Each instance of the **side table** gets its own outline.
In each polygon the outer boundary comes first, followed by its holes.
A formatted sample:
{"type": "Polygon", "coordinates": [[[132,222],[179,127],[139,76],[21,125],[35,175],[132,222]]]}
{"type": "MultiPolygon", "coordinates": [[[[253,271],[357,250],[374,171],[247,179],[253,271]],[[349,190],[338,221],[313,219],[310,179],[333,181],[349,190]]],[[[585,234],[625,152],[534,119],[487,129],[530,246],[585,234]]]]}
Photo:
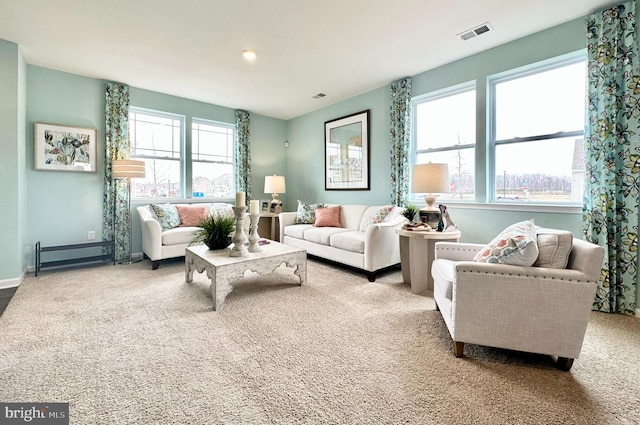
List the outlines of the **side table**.
{"type": "Polygon", "coordinates": [[[274,241],[278,241],[279,237],[278,238],[279,233],[276,232],[276,224],[278,221],[279,216],[278,213],[262,212],[260,215],[260,219],[258,233],[262,235],[264,233],[259,229],[267,226],[262,224],[268,221],[263,219],[268,219],[270,227],[270,235],[269,239],[274,241]]]}
{"type": "Polygon", "coordinates": [[[433,290],[433,279],[431,275],[432,263],[434,259],[435,243],[439,241],[444,241],[457,242],[462,234],[459,230],[447,232],[427,231],[411,231],[397,228],[396,232],[399,236],[402,275],[404,283],[409,283],[413,294],[421,294],[428,290],[433,290]]]}

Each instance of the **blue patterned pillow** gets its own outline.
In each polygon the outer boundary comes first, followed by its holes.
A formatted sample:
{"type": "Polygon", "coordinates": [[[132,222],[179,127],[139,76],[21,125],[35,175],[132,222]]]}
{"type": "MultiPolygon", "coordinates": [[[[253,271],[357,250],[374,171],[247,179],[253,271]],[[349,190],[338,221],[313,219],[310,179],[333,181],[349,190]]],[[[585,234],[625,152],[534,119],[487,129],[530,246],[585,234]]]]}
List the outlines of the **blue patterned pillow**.
{"type": "Polygon", "coordinates": [[[324,207],[324,204],[308,204],[304,202],[298,200],[298,204],[297,213],[295,221],[295,224],[315,224],[315,209],[324,207]]]}
{"type": "Polygon", "coordinates": [[[150,206],[155,213],[160,223],[163,230],[166,230],[174,228],[180,225],[181,222],[176,207],[173,205],[168,203],[160,205],[156,204],[151,204],[150,206]]]}

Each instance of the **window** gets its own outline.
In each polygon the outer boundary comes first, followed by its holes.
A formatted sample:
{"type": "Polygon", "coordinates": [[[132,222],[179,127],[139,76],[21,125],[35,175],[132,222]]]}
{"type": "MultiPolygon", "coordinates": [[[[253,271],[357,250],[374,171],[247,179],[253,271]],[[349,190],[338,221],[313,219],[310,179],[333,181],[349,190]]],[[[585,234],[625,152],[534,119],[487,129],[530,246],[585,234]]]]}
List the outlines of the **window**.
{"type": "Polygon", "coordinates": [[[492,175],[492,200],[500,202],[579,203],[582,198],[582,179],[584,175],[583,144],[585,117],[586,64],[584,55],[578,56],[563,58],[554,63],[512,72],[489,80],[493,106],[490,147],[493,160],[492,175]]]}
{"type": "Polygon", "coordinates": [[[129,115],[130,133],[130,157],[145,161],[146,167],[146,179],[132,179],[132,197],[139,198],[185,197],[190,193],[193,198],[207,197],[231,198],[234,192],[233,179],[233,160],[235,129],[234,125],[196,118],[192,119],[190,143],[187,147],[190,138],[185,138],[185,116],[131,107],[129,115]],[[185,155],[192,154],[190,159],[185,155]]]}
{"type": "Polygon", "coordinates": [[[145,179],[132,179],[132,198],[151,198],[181,196],[181,157],[183,142],[184,117],[176,115],[134,108],[130,108],[129,118],[130,134],[130,157],[145,161],[145,179]]]}
{"type": "Polygon", "coordinates": [[[233,194],[233,170],[234,126],[198,119],[194,119],[192,123],[192,189],[193,197],[208,197],[231,198],[233,194]]]}
{"type": "MultiPolygon", "coordinates": [[[[429,163],[447,163],[449,167],[450,193],[441,195],[437,199],[473,200],[475,196],[475,146],[476,124],[476,92],[474,83],[469,83],[442,91],[415,98],[412,106],[414,129],[413,133],[414,149],[414,164],[429,163]]],[[[415,200],[422,199],[418,194],[412,194],[415,200]]]]}

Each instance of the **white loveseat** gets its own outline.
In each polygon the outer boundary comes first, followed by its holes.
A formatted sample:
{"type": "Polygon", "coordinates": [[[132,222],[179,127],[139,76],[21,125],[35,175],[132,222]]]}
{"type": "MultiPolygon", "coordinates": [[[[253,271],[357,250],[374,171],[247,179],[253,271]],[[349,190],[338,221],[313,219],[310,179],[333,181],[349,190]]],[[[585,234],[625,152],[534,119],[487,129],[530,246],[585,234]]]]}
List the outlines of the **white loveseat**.
{"type": "MultiPolygon", "coordinates": [[[[295,224],[297,212],[285,212],[279,214],[280,232],[280,240],[284,244],[304,249],[311,255],[367,271],[367,279],[372,282],[376,279],[376,272],[400,263],[399,237],[396,233],[396,229],[407,221],[400,213],[401,209],[396,206],[381,223],[370,223],[370,220],[382,206],[354,205],[341,205],[340,214],[340,221],[341,227],[317,227],[313,224],[295,224]],[[362,224],[366,223],[365,230],[361,232],[362,224]]],[[[333,204],[325,204],[326,208],[338,206],[333,204]]]]}
{"type": "MultiPolygon", "coordinates": [[[[150,204],[136,207],[139,216],[141,228],[143,253],[151,260],[153,271],[158,268],[161,260],[171,258],[185,256],[185,249],[190,245],[194,232],[199,228],[192,226],[186,226],[180,225],[176,227],[168,229],[163,229],[160,221],[150,204]]],[[[187,204],[176,203],[175,206],[203,206],[208,214],[227,210],[229,214],[233,215],[232,205],[224,203],[209,203],[187,204]]],[[[245,231],[248,235],[249,223],[248,218],[245,222],[245,231]]]]}

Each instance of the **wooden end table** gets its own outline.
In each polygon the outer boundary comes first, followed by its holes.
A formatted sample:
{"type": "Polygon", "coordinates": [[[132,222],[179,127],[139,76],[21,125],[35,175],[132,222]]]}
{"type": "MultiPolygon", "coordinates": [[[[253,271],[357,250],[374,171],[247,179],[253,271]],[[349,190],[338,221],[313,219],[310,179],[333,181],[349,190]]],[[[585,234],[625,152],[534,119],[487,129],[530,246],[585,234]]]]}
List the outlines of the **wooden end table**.
{"type": "Polygon", "coordinates": [[[214,311],[223,304],[228,294],[233,290],[232,281],[243,278],[245,271],[250,270],[262,275],[272,274],[283,263],[290,268],[295,268],[294,274],[299,277],[301,286],[306,280],[306,264],[307,255],[305,250],[285,245],[277,242],[272,241],[268,244],[262,245],[262,251],[252,252],[243,257],[230,257],[228,249],[218,250],[210,250],[205,245],[201,245],[185,248],[185,280],[188,284],[193,281],[193,274],[195,270],[201,273],[206,270],[207,276],[211,281],[210,289],[213,299],[213,307],[214,311]]]}
{"type": "Polygon", "coordinates": [[[413,294],[421,294],[428,290],[433,290],[433,279],[431,275],[432,263],[434,259],[435,243],[441,241],[446,241],[457,242],[462,234],[459,230],[447,232],[427,231],[420,231],[400,229],[396,229],[396,232],[399,236],[402,275],[404,283],[409,283],[413,294]]]}

